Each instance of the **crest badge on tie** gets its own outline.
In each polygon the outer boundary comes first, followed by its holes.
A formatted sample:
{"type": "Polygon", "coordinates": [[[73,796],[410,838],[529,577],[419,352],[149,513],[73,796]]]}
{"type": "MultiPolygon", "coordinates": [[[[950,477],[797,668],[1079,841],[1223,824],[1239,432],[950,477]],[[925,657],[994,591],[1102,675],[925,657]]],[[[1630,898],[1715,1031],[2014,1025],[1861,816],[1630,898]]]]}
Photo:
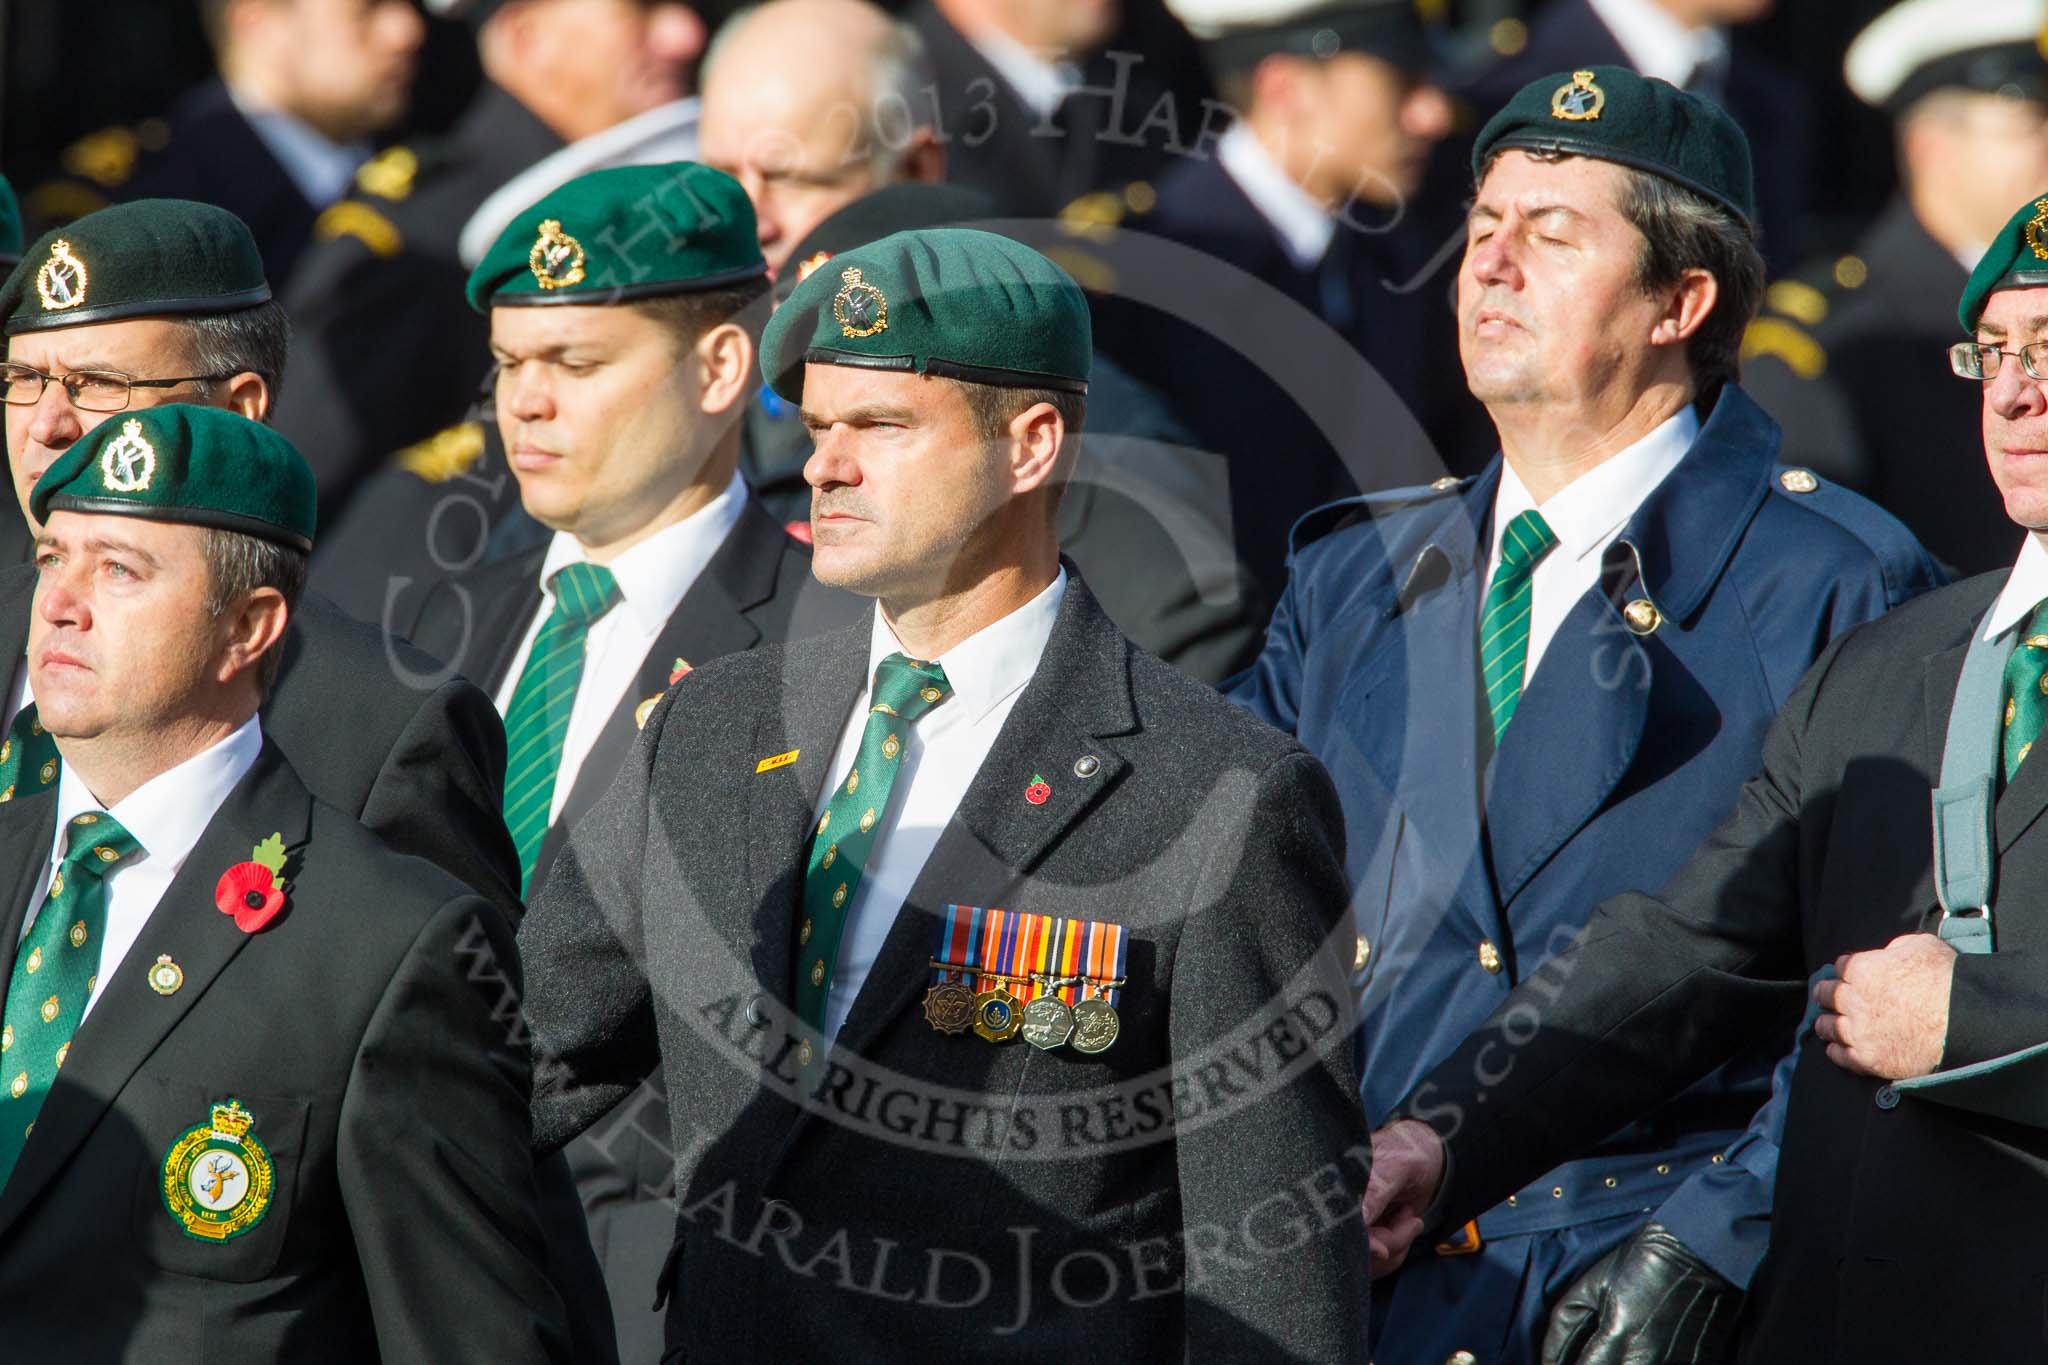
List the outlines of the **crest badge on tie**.
{"type": "Polygon", "coordinates": [[[875,286],[864,281],[861,267],[849,267],[841,272],[843,287],[833,298],[832,307],[834,317],[839,323],[846,338],[863,338],[877,335],[888,328],[886,296],[875,286]]]}
{"type": "Polygon", "coordinates": [[[166,1209],[189,1236],[202,1241],[225,1242],[252,1230],[265,1216],[274,1196],[275,1170],[270,1154],[254,1132],[254,1116],[234,1099],[213,1106],[209,1120],[186,1130],[165,1154],[161,1172],[161,1193],[166,1209]]]}
{"type": "Polygon", "coordinates": [[[156,464],[156,452],[143,433],[140,419],[131,418],[124,421],[121,435],[107,444],[103,450],[100,463],[103,483],[110,491],[125,493],[140,493],[149,488],[156,464]]]}
{"type": "Polygon", "coordinates": [[[559,220],[547,219],[540,224],[537,238],[529,252],[528,267],[542,290],[570,287],[583,281],[586,276],[586,254],[581,243],[563,230],[559,220]]]}
{"type": "Polygon", "coordinates": [[[1595,82],[1595,73],[1590,70],[1578,70],[1573,73],[1571,81],[1557,90],[1552,96],[1551,111],[1554,118],[1567,121],[1593,121],[1599,119],[1606,103],[1606,94],[1595,82]]]}
{"type": "Polygon", "coordinates": [[[85,263],[74,254],[67,240],[59,239],[53,243],[50,256],[38,271],[36,277],[37,292],[45,309],[51,311],[64,311],[83,305],[86,300],[88,277],[85,263]]]}

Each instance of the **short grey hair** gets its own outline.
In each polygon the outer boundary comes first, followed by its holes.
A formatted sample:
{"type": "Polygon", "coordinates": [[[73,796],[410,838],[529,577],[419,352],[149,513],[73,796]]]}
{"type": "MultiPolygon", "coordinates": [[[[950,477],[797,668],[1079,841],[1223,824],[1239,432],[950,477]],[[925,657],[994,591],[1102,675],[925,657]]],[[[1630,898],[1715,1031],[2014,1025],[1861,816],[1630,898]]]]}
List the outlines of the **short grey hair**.
{"type": "MultiPolygon", "coordinates": [[[[246,372],[257,373],[267,382],[270,396],[270,411],[263,416],[267,423],[281,393],[290,344],[290,322],[282,305],[273,299],[255,307],[226,313],[196,315],[181,319],[188,339],[188,362],[194,374],[231,376],[246,372]]],[[[211,397],[215,384],[200,385],[202,392],[211,397]]]]}
{"type": "MultiPolygon", "coordinates": [[[[284,597],[288,611],[295,611],[305,589],[309,568],[309,555],[303,551],[245,533],[215,528],[204,528],[202,550],[208,567],[209,581],[205,604],[208,614],[218,619],[248,595],[262,588],[274,588],[284,597]]],[[[282,639],[259,660],[258,681],[261,694],[267,697],[281,669],[284,646],[282,639]]]]}

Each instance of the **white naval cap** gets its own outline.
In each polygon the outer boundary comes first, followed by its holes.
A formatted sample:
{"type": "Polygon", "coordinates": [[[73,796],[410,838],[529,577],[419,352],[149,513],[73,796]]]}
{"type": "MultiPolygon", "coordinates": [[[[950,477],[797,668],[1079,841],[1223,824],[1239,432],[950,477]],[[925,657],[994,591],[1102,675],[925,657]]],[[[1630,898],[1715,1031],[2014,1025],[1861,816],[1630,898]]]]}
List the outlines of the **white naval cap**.
{"type": "Polygon", "coordinates": [[[1889,9],[1862,30],[1847,51],[1844,67],[1848,87],[1864,102],[1897,113],[1936,89],[1954,87],[1987,92],[2007,92],[2031,98],[2048,96],[2048,60],[2042,46],[2048,35],[2048,0],[1907,0],[1889,9]]]}
{"type": "Polygon", "coordinates": [[[1434,62],[1415,0],[1167,0],[1167,8],[1209,51],[1211,63],[1223,69],[1248,67],[1268,55],[1287,54],[1328,58],[1346,50],[1368,53],[1408,70],[1424,71],[1434,62]]]}

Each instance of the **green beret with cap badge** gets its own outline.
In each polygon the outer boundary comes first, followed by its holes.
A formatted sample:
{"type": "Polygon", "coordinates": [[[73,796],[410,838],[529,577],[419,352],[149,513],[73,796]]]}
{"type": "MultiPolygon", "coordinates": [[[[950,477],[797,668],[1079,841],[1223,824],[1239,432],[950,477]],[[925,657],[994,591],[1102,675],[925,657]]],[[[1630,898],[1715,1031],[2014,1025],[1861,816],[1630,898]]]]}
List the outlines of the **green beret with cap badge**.
{"type": "Polygon", "coordinates": [[[759,246],[755,215],[744,189],[731,176],[692,161],[602,169],[574,178],[517,215],[487,251],[469,277],[466,293],[470,306],[481,313],[495,307],[560,304],[598,305],[718,288],[766,276],[767,267],[759,246]]]}
{"type": "Polygon", "coordinates": [[[1746,136],[1730,116],[1712,101],[1617,66],[1595,66],[1540,78],[1521,89],[1482,129],[1473,151],[1473,172],[1479,178],[1494,152],[1511,149],[1605,160],[1660,176],[1720,204],[1754,234],[1755,212],[1751,155],[1746,136]]]}
{"type": "Polygon", "coordinates": [[[40,522],[59,510],[131,516],[238,532],[310,552],[316,527],[317,497],[314,475],[297,449],[273,429],[224,409],[186,404],[170,404],[112,415],[63,452],[38,480],[30,495],[30,513],[40,522]]]}
{"type": "Polygon", "coordinates": [[[2048,287],[2048,195],[2038,196],[2020,207],[2009,219],[1979,261],[1965,285],[1958,307],[1959,320],[1965,331],[1974,333],[1989,294],[2002,289],[2048,287]]]}
{"type": "Polygon", "coordinates": [[[214,206],[186,200],[141,199],[104,208],[44,234],[26,252],[0,288],[0,312],[8,335],[131,318],[229,313],[259,306],[272,298],[258,248],[246,225],[236,215],[214,206]]]}
{"type": "Polygon", "coordinates": [[[838,254],[803,281],[771,318],[762,341],[762,370],[769,387],[788,401],[801,402],[805,362],[930,375],[1002,387],[1042,388],[1084,393],[1093,358],[1089,304],[1076,282],[1049,258],[1013,239],[976,229],[944,227],[899,232],[838,254]]]}

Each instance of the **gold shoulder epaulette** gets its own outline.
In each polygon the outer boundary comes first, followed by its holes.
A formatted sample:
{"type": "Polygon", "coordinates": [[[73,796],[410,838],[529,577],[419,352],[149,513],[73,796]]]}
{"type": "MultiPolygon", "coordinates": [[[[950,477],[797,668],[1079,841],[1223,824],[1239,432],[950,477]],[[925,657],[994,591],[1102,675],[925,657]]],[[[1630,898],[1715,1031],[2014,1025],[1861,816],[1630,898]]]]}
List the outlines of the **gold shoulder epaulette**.
{"type": "Polygon", "coordinates": [[[355,183],[365,193],[393,201],[403,200],[412,193],[418,169],[418,157],[411,148],[400,145],[388,148],[364,163],[356,172],[355,183]]]}
{"type": "Polygon", "coordinates": [[[1778,357],[1800,378],[1808,380],[1817,379],[1825,372],[1827,358],[1824,348],[1812,337],[1793,323],[1777,317],[1761,317],[1751,323],[1745,331],[1740,353],[1743,362],[1765,355],[1778,357]]]}
{"type": "Polygon", "coordinates": [[[387,259],[396,256],[403,247],[402,235],[393,223],[375,208],[359,200],[345,199],[330,206],[319,215],[314,226],[314,239],[322,241],[336,240],[343,237],[353,237],[361,241],[378,257],[387,259]]]}
{"type": "Polygon", "coordinates": [[[401,467],[428,483],[444,483],[463,474],[476,465],[485,450],[485,434],[478,422],[466,421],[443,429],[424,439],[395,452],[391,459],[401,467]]]}
{"type": "Polygon", "coordinates": [[[116,126],[103,129],[81,138],[66,147],[60,157],[61,166],[69,174],[110,189],[125,183],[132,175],[141,147],[137,134],[127,127],[116,126]]]}
{"type": "Polygon", "coordinates": [[[1828,299],[1821,290],[1801,280],[1784,279],[1770,285],[1766,294],[1766,303],[1769,308],[1808,327],[1818,326],[1828,314],[1828,299]]]}

